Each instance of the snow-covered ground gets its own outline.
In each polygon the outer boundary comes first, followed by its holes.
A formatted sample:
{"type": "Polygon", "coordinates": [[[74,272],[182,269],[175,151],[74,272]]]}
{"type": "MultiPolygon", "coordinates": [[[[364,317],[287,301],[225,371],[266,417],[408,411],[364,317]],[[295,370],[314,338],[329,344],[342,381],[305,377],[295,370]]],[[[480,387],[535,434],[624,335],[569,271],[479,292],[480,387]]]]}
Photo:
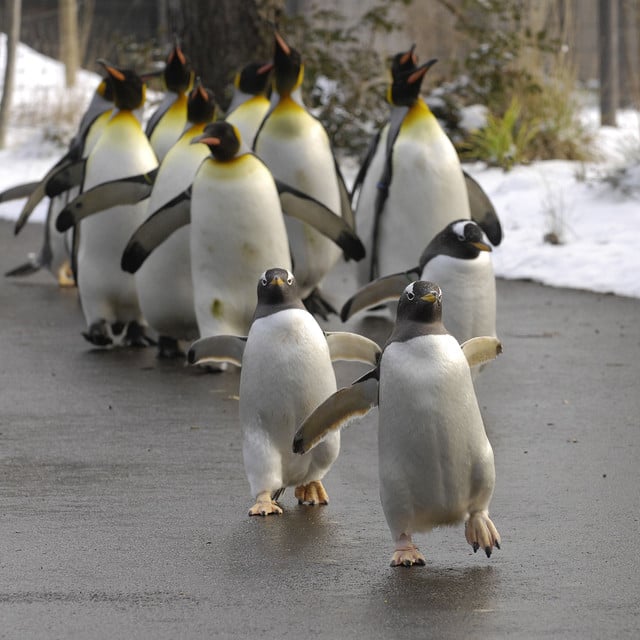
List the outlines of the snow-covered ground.
{"type": "MultiPolygon", "coordinates": [[[[502,222],[505,238],[493,254],[496,275],[506,278],[528,278],[551,286],[563,286],[640,298],[640,253],[636,246],[635,231],[640,228],[640,114],[635,111],[619,111],[617,128],[599,127],[597,110],[586,109],[583,116],[594,129],[599,162],[590,163],[555,161],[538,162],[506,172],[479,164],[464,166],[480,183],[493,201],[502,222]],[[562,244],[551,244],[543,239],[552,232],[562,244]]],[[[99,79],[97,75],[84,71],[79,74],[77,85],[71,92],[65,90],[62,65],[24,46],[19,49],[15,96],[12,108],[12,124],[5,149],[0,151],[0,191],[17,184],[39,179],[66,150],[46,132],[59,130],[48,123],[68,121],[69,138],[99,79]]],[[[0,218],[16,219],[24,201],[0,203],[0,218]]],[[[45,207],[42,203],[31,216],[32,221],[44,221],[45,207]]],[[[4,67],[4,36],[0,35],[0,74],[4,67]]],[[[347,177],[353,176],[353,164],[344,167],[347,177]]]]}

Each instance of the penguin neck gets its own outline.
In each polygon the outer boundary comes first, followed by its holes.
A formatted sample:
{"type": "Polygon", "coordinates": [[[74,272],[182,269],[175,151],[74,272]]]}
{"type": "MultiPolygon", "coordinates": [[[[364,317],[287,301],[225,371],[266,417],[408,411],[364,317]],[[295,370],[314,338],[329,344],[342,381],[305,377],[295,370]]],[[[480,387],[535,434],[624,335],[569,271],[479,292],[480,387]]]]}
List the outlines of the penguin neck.
{"type": "Polygon", "coordinates": [[[448,332],[441,320],[430,322],[424,322],[411,320],[405,318],[401,323],[397,323],[392,333],[387,341],[386,346],[394,342],[406,342],[416,337],[432,335],[446,335],[448,332]]]}

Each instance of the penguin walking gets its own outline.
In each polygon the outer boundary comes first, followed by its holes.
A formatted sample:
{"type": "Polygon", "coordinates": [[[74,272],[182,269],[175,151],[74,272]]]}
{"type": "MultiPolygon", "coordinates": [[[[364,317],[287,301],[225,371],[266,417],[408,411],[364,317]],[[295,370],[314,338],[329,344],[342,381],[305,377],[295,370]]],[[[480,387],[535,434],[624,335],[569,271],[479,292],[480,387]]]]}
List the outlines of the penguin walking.
{"type": "Polygon", "coordinates": [[[416,255],[440,229],[456,218],[476,219],[494,245],[500,244],[502,236],[501,226],[494,208],[479,184],[463,171],[454,147],[419,94],[421,83],[428,69],[436,63],[435,58],[419,67],[412,47],[408,52],[397,54],[392,65],[392,80],[388,92],[388,100],[392,106],[389,121],[371,146],[354,184],[352,198],[358,192],[356,212],[360,232],[367,249],[368,259],[359,265],[358,276],[362,283],[400,270],[403,251],[414,250],[416,255]]]}
{"type": "Polygon", "coordinates": [[[346,301],[341,310],[341,317],[344,322],[361,310],[378,306],[383,303],[398,299],[409,282],[419,279],[438,283],[446,299],[446,304],[443,309],[443,321],[449,332],[461,343],[478,336],[496,336],[496,292],[494,271],[490,254],[492,247],[485,239],[481,229],[475,221],[462,219],[450,223],[432,239],[421,255],[418,266],[399,273],[386,276],[373,281],[363,287],[346,301]]]}
{"type": "MultiPolygon", "coordinates": [[[[348,194],[333,154],[327,133],[319,121],[309,113],[302,100],[300,88],[305,70],[299,52],[287,44],[280,34],[275,32],[274,83],[271,101],[272,107],[263,121],[254,141],[254,150],[267,165],[276,179],[280,180],[320,201],[344,220],[351,228],[355,228],[348,194]]],[[[287,220],[287,228],[291,244],[294,268],[303,299],[311,310],[323,317],[336,311],[324,300],[318,290],[321,281],[338,260],[340,253],[338,249],[314,230],[295,220],[287,220]]]]}
{"type": "MultiPolygon", "coordinates": [[[[183,226],[171,234],[149,257],[135,273],[135,281],[140,307],[147,323],[158,335],[158,356],[162,358],[185,357],[179,341],[194,341],[199,335],[197,321],[195,316],[190,254],[190,226],[183,226]]],[[[209,154],[209,149],[204,145],[192,145],[191,140],[202,134],[206,125],[214,119],[217,109],[213,94],[198,81],[189,95],[187,107],[188,124],[179,140],[168,151],[160,165],[148,203],[147,219],[160,209],[168,205],[192,184],[198,168],[209,154]]]]}
{"type": "Polygon", "coordinates": [[[267,96],[270,73],[273,68],[273,63],[263,63],[251,62],[243,67],[234,80],[234,93],[226,115],[225,120],[235,126],[248,146],[252,147],[256,133],[270,107],[270,102],[267,96]]]}
{"type": "MultiPolygon", "coordinates": [[[[83,335],[88,341],[97,346],[113,345],[115,336],[124,333],[125,343],[133,345],[144,345],[147,341],[142,314],[139,306],[134,278],[120,269],[120,257],[127,241],[136,228],[144,221],[147,204],[143,201],[135,204],[109,206],[82,220],[80,238],[77,250],[77,281],[80,300],[88,329],[83,335]]],[[[121,70],[103,61],[104,67],[112,80],[116,110],[87,159],[82,189],[85,194],[101,184],[117,182],[131,176],[143,176],[157,169],[157,159],[150,144],[133,112],[145,102],[145,85],[139,76],[130,70],[121,70]]],[[[66,208],[59,215],[55,225],[61,231],[78,222],[66,208]]]]}
{"type": "MultiPolygon", "coordinates": [[[[481,547],[489,558],[493,548],[500,548],[500,537],[487,512],[496,481],[493,451],[486,434],[464,349],[442,324],[442,293],[437,284],[417,280],[407,286],[400,297],[395,327],[383,350],[378,366],[353,384],[330,397],[303,422],[294,439],[294,452],[307,452],[351,418],[364,414],[377,404],[379,411],[378,431],[380,496],[384,513],[395,546],[391,566],[425,565],[425,558],[413,541],[414,533],[430,531],[433,527],[464,522],[466,540],[476,552],[481,547]]],[[[494,338],[485,340],[490,347],[484,360],[492,359],[500,351],[494,338]]]]}
{"type": "Polygon", "coordinates": [[[294,276],[288,269],[272,268],[261,275],[258,282],[255,315],[247,337],[217,336],[196,341],[189,353],[189,362],[194,363],[230,361],[241,367],[239,398],[239,414],[243,435],[243,457],[246,475],[255,501],[248,515],[283,514],[277,501],[287,487],[295,487],[295,495],[299,503],[327,504],[329,498],[321,481],[339,455],[340,433],[336,430],[308,455],[298,456],[291,451],[291,442],[297,426],[317,406],[337,390],[332,360],[349,359],[375,364],[381,351],[374,342],[356,334],[346,333],[325,334],[301,301],[294,276]]]}

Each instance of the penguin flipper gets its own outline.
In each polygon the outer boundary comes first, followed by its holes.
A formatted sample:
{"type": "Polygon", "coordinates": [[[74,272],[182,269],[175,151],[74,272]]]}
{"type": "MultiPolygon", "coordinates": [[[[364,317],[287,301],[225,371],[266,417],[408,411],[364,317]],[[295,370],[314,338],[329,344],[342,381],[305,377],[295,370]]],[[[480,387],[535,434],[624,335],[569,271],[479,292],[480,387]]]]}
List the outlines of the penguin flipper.
{"type": "Polygon", "coordinates": [[[71,189],[75,187],[80,187],[83,183],[86,164],[86,158],[81,158],[74,161],[68,157],[64,163],[48,176],[44,179],[45,187],[45,195],[51,198],[71,189]]]}
{"type": "Polygon", "coordinates": [[[497,246],[501,243],[503,235],[501,225],[496,211],[488,196],[477,181],[467,173],[463,171],[469,199],[471,217],[481,228],[493,246],[497,246]]]}
{"type": "Polygon", "coordinates": [[[417,278],[420,272],[419,267],[408,271],[390,275],[380,278],[369,283],[359,290],[344,303],[340,313],[342,321],[345,322],[350,318],[361,310],[374,307],[382,303],[398,299],[408,284],[417,278]]]}
{"type": "Polygon", "coordinates": [[[161,244],[176,230],[190,223],[191,186],[150,215],[144,223],[134,232],[125,249],[121,261],[121,268],[128,273],[135,273],[144,262],[152,251],[161,244]]]}
{"type": "Polygon", "coordinates": [[[358,193],[363,184],[368,170],[377,150],[382,132],[382,128],[380,128],[369,145],[364,159],[361,164],[353,184],[350,196],[350,201],[353,203],[356,193],[358,193]]]}
{"type": "Polygon", "coordinates": [[[37,188],[41,181],[35,181],[14,186],[0,193],[0,203],[14,200],[29,197],[33,191],[37,188]]]}
{"type": "Polygon", "coordinates": [[[56,220],[56,229],[61,232],[65,231],[79,223],[82,219],[115,206],[129,204],[136,204],[150,195],[157,172],[157,168],[150,172],[117,180],[109,181],[98,185],[78,195],[61,210],[56,220]]]}
{"type": "Polygon", "coordinates": [[[26,262],[6,272],[4,277],[18,277],[30,275],[40,270],[42,266],[41,258],[34,253],[29,253],[27,262],[26,262]]]}
{"type": "Polygon", "coordinates": [[[337,160],[336,160],[334,156],[334,160],[339,190],[341,211],[341,216],[350,229],[355,230],[356,227],[355,222],[354,211],[351,204],[351,198],[337,160]]]}
{"type": "Polygon", "coordinates": [[[480,336],[469,339],[460,345],[470,367],[481,365],[494,359],[502,353],[502,344],[498,338],[491,336],[480,336]]]}
{"type": "Polygon", "coordinates": [[[361,335],[350,332],[325,332],[326,337],[329,348],[331,360],[357,361],[373,366],[377,366],[381,354],[381,350],[377,343],[361,335]]]}
{"type": "Polygon", "coordinates": [[[246,344],[247,338],[243,336],[223,335],[215,335],[196,340],[191,346],[188,352],[187,357],[189,364],[196,365],[210,363],[217,363],[228,362],[238,367],[242,367],[242,360],[246,344]]]}
{"type": "Polygon", "coordinates": [[[305,454],[322,441],[329,433],[345,426],[353,419],[363,416],[378,404],[378,380],[370,372],[348,387],[339,390],[330,396],[311,413],[304,421],[295,434],[292,446],[294,453],[305,454]]]}
{"type": "Polygon", "coordinates": [[[308,224],[321,233],[332,240],[343,250],[345,257],[360,261],[365,255],[365,249],[361,241],[347,222],[319,201],[287,184],[277,180],[276,184],[280,197],[283,212],[308,224]]]}

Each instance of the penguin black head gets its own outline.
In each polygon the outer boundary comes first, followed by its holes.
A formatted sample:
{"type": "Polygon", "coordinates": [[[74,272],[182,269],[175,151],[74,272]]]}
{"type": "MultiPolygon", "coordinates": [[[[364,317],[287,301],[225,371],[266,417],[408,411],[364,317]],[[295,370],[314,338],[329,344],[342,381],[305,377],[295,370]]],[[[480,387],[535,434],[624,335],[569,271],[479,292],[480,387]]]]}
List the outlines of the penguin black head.
{"type": "Polygon", "coordinates": [[[433,258],[439,255],[445,255],[460,259],[465,259],[469,260],[477,258],[480,252],[489,252],[493,250],[485,240],[481,229],[473,220],[461,219],[450,223],[432,239],[421,256],[419,265],[421,270],[433,258]]]}
{"type": "Polygon", "coordinates": [[[231,160],[236,156],[241,146],[241,138],[237,128],[225,121],[217,121],[206,126],[202,134],[194,138],[190,144],[201,143],[207,145],[215,159],[223,162],[231,160]]]}
{"type": "Polygon", "coordinates": [[[251,62],[244,67],[237,75],[234,83],[237,89],[247,94],[253,95],[266,94],[271,71],[274,65],[270,62],[266,63],[251,62]]]}
{"type": "Polygon", "coordinates": [[[288,95],[298,87],[302,82],[304,68],[302,62],[300,54],[297,50],[289,46],[279,33],[275,31],[275,42],[274,57],[273,61],[275,74],[275,87],[277,92],[281,95],[288,95]]]}
{"type": "Polygon", "coordinates": [[[192,82],[193,78],[193,72],[189,61],[183,52],[178,42],[176,42],[173,47],[168,56],[163,74],[167,90],[177,93],[182,93],[188,89],[192,82]]]}
{"type": "Polygon", "coordinates": [[[418,59],[415,53],[415,44],[413,44],[408,51],[397,53],[393,58],[390,66],[391,74],[393,81],[400,77],[403,73],[414,71],[417,67],[418,63],[418,59]]]}
{"type": "Polygon", "coordinates": [[[257,291],[258,302],[254,318],[255,319],[269,315],[273,313],[287,309],[305,309],[300,297],[297,283],[295,278],[289,270],[281,268],[273,268],[264,272],[260,277],[258,282],[257,291]]]}
{"type": "Polygon", "coordinates": [[[388,91],[388,101],[395,106],[412,106],[418,98],[423,78],[428,70],[438,61],[434,58],[420,66],[412,68],[408,65],[403,71],[396,66],[396,71],[388,91]]]}
{"type": "Polygon", "coordinates": [[[120,69],[103,60],[97,60],[105,69],[111,81],[113,92],[113,97],[116,107],[121,110],[134,110],[142,106],[145,100],[146,92],[146,87],[142,79],[135,71],[120,69]]]}
{"type": "Polygon", "coordinates": [[[215,117],[217,107],[213,92],[209,89],[203,87],[199,77],[194,87],[189,94],[187,104],[187,117],[189,122],[196,124],[211,122],[215,117]]]}

